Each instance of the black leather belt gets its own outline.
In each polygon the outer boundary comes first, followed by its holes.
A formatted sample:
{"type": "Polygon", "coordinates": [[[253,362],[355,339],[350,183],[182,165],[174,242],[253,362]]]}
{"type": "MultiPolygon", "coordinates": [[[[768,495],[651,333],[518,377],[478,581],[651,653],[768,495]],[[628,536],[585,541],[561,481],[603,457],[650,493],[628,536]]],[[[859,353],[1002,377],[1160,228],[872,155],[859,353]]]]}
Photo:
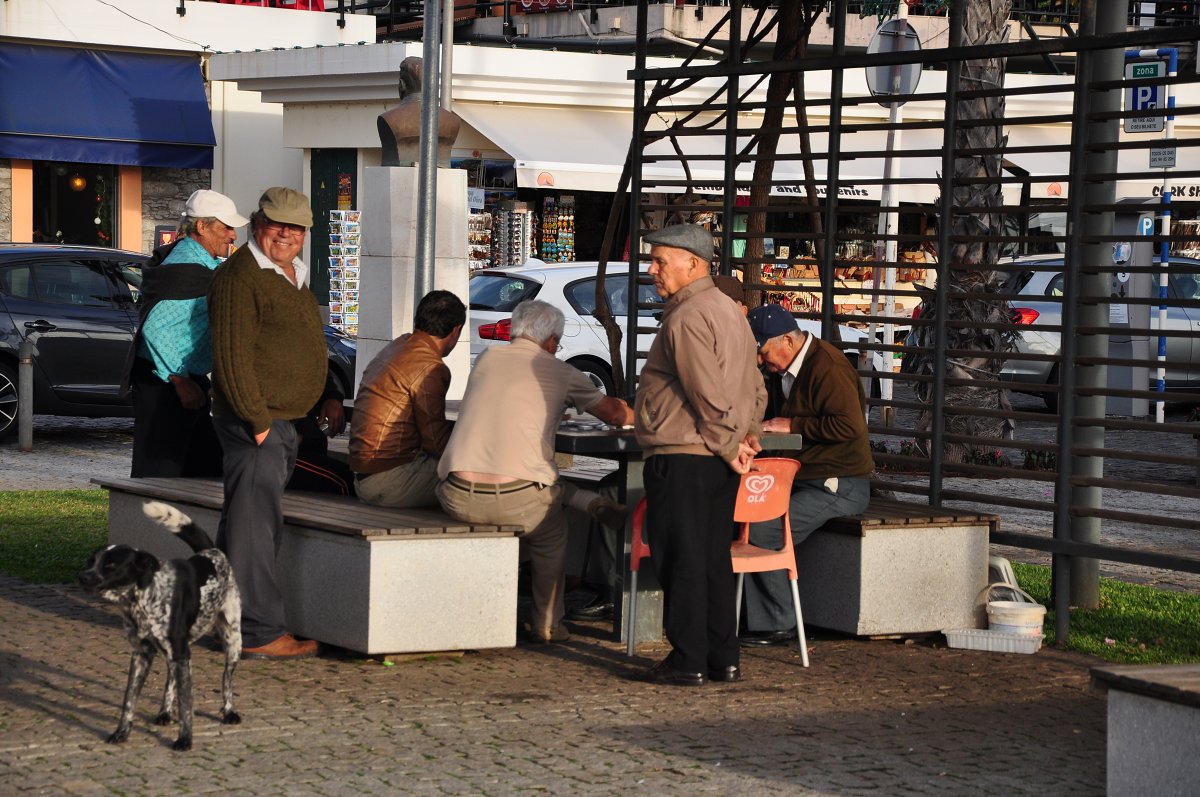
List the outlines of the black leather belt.
{"type": "Polygon", "coordinates": [[[451,486],[464,491],[477,493],[508,494],[538,486],[538,483],[526,480],[516,480],[497,484],[467,481],[451,473],[447,478],[447,483],[451,486]]]}

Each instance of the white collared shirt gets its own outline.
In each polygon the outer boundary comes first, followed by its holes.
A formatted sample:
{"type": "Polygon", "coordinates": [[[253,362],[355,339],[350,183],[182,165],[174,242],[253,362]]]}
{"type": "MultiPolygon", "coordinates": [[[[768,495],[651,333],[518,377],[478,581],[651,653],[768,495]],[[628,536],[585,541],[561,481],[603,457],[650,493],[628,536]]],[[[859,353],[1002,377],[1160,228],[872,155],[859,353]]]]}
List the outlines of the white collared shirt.
{"type": "MultiPolygon", "coordinates": [[[[259,248],[253,238],[247,242],[251,252],[262,269],[272,270],[284,277],[291,283],[291,278],[259,248]]],[[[292,262],[295,273],[297,288],[304,289],[308,283],[309,269],[298,256],[292,262]]]]}
{"type": "Polygon", "coordinates": [[[803,333],[805,336],[805,341],[800,350],[786,371],[781,376],[781,385],[785,397],[789,397],[796,378],[812,342],[812,335],[808,333],[803,333]]]}

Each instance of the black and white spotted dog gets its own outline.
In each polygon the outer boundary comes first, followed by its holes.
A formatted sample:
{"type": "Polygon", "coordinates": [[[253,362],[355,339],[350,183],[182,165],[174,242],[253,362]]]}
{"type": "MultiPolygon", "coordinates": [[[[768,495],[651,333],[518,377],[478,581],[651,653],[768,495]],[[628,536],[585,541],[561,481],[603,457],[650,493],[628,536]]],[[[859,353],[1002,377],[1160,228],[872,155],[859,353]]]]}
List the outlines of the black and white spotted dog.
{"type": "Polygon", "coordinates": [[[234,709],[233,674],[241,653],[240,598],[230,564],[202,529],[176,508],[160,502],[147,502],[143,508],[146,515],[176,534],[196,552],[192,557],[163,562],[150,554],[125,545],[110,545],[95,552],[78,578],[83,587],[120,607],[132,651],[129,675],[118,726],[106,741],[117,744],[127,740],[134,717],[134,708],[157,651],[164,653],[168,665],[167,682],[156,724],[170,724],[177,704],[180,730],[172,749],[180,751],[192,748],[193,698],[190,644],[214,628],[224,647],[225,661],[222,683],[222,724],[238,724],[241,719],[234,709]]]}

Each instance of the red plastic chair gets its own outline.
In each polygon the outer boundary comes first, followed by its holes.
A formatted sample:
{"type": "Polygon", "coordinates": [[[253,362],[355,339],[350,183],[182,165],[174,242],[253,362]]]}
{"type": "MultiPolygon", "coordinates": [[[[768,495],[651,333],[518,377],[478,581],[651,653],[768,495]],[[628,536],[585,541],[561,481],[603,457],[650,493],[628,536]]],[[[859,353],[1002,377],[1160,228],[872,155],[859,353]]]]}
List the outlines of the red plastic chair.
{"type": "Polygon", "coordinates": [[[632,520],[632,532],[630,556],[630,581],[629,606],[626,620],[627,656],[634,656],[635,638],[635,627],[638,573],[642,559],[650,556],[650,548],[643,540],[643,528],[647,506],[646,498],[642,497],[634,509],[632,520]]]}
{"type": "Polygon", "coordinates": [[[786,458],[761,458],[754,461],[753,470],[742,476],[734,510],[734,522],[740,525],[740,535],[731,548],[732,567],[737,576],[736,604],[739,623],[745,573],[786,570],[789,578],[795,613],[799,644],[803,666],[808,667],[809,661],[797,581],[798,575],[790,525],[789,506],[792,484],[801,464],[797,461],[786,458]],[[751,523],[770,521],[783,517],[783,548],[776,550],[753,546],[748,540],[751,523]]]}

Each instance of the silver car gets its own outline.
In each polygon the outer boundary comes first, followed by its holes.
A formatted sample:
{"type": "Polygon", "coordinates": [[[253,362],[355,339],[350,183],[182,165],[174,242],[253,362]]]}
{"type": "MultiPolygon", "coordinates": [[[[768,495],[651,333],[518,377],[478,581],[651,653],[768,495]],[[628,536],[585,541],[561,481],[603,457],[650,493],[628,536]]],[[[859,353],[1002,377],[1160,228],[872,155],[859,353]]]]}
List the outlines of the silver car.
{"type": "MultiPolygon", "coordinates": [[[[532,259],[523,267],[479,270],[470,277],[470,344],[471,364],[487,348],[510,340],[511,311],[523,300],[535,298],[558,307],[564,314],[566,321],[559,357],[587,374],[598,388],[609,394],[614,388],[607,336],[603,327],[594,316],[598,262],[548,264],[532,259]]],[[[626,340],[628,303],[628,263],[609,263],[606,271],[605,290],[610,308],[622,331],[622,341],[626,340]]],[[[647,306],[639,309],[640,327],[655,329],[662,299],[656,294],[653,284],[638,284],[638,303],[647,306]]],[[[853,328],[840,326],[842,341],[853,343],[865,339],[865,334],[853,328]]],[[[638,334],[638,351],[648,351],[654,336],[653,331],[638,334]]],[[[820,335],[820,322],[798,319],[800,329],[820,335]]],[[[857,352],[849,349],[846,355],[856,362],[857,352]]],[[[876,352],[876,370],[881,361],[876,352]]]]}
{"type": "MultiPolygon", "coordinates": [[[[1017,260],[1001,266],[1007,274],[1001,289],[1003,293],[1019,295],[1011,303],[1014,319],[1021,329],[1016,351],[1058,357],[1061,353],[1061,334],[1057,329],[1062,323],[1063,272],[1052,268],[1063,265],[1063,255],[1044,255],[1017,260]]],[[[1167,389],[1200,389],[1200,340],[1183,336],[1167,335],[1166,340],[1165,385],[1167,389]]],[[[1011,359],[1007,361],[1002,371],[1002,378],[1022,385],[1018,391],[1041,395],[1049,409],[1057,411],[1059,395],[1055,392],[1041,392],[1037,387],[1059,384],[1060,362],[1011,359]]],[[[1168,276],[1168,303],[1200,298],[1200,260],[1172,256],[1168,276]]],[[[1166,329],[1170,332],[1188,332],[1200,329],[1200,308],[1167,306],[1166,329]]],[[[1156,308],[1151,307],[1151,325],[1155,324],[1156,308]]],[[[1152,357],[1157,350],[1153,337],[1150,342],[1152,357]]]]}

